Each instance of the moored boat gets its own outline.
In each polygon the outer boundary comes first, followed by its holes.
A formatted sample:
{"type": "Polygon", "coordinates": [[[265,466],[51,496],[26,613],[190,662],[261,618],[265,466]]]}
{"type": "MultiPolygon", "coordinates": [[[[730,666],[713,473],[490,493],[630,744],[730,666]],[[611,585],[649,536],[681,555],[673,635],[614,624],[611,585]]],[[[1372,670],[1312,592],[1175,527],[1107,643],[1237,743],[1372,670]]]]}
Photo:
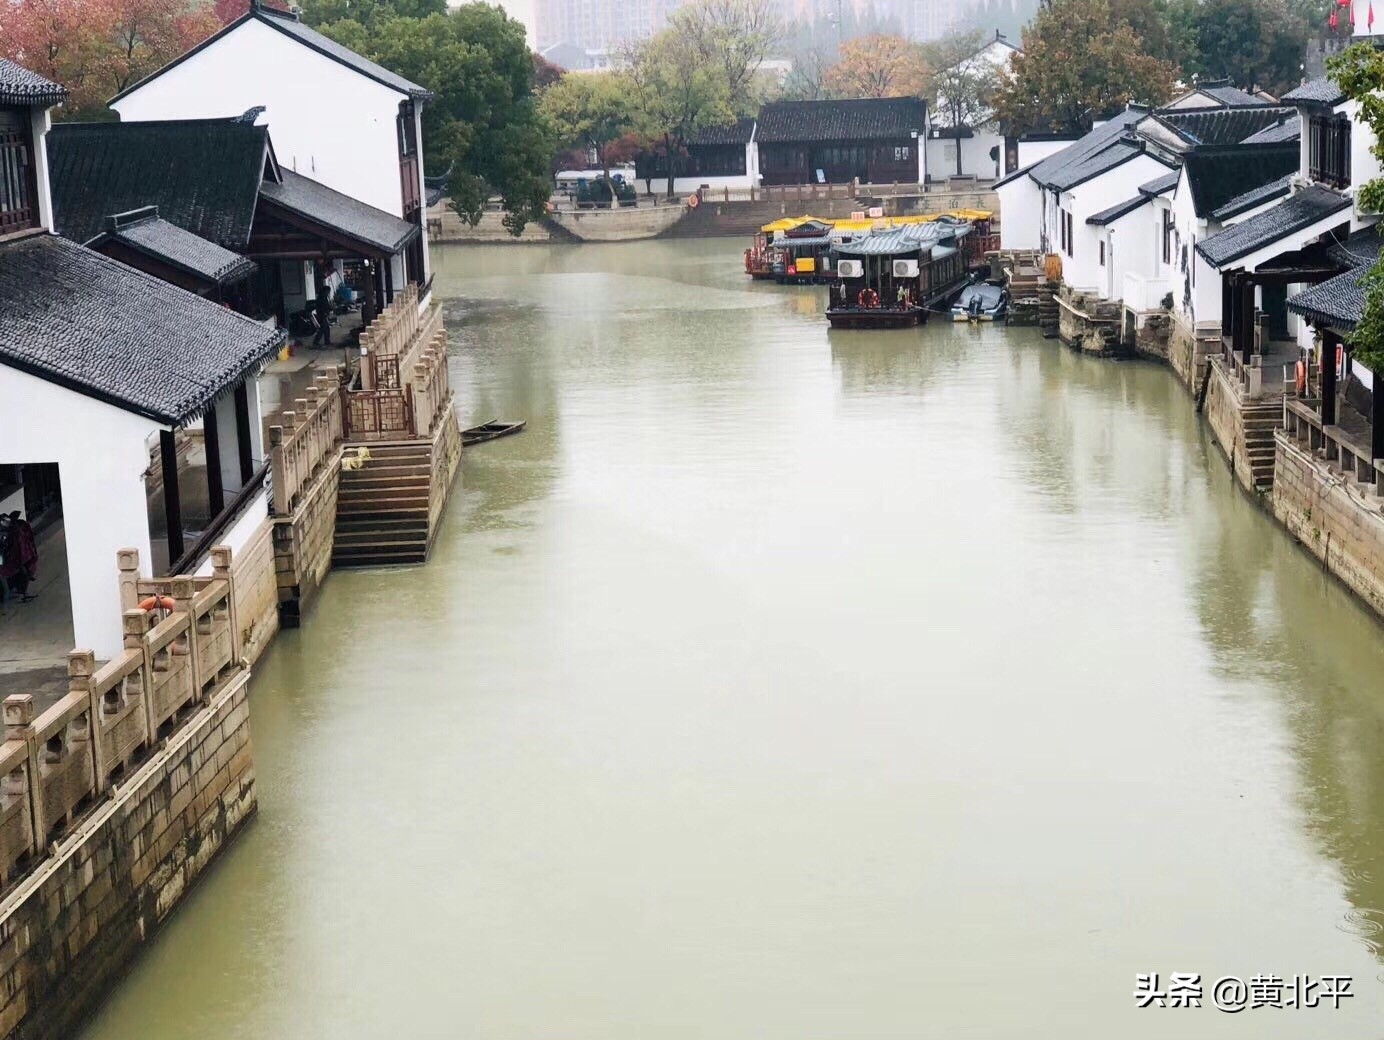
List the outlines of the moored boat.
{"type": "Polygon", "coordinates": [[[926,322],[930,310],[946,304],[965,284],[968,264],[959,244],[972,228],[968,222],[951,219],[940,219],[857,236],[838,244],[834,250],[834,264],[838,279],[831,291],[826,315],[833,328],[855,329],[908,327],[926,322]]]}
{"type": "Polygon", "coordinates": [[[953,306],[951,311],[953,322],[991,322],[1006,318],[1009,299],[1008,291],[1002,286],[982,281],[973,283],[964,287],[953,306]]]}
{"type": "Polygon", "coordinates": [[[462,441],[464,446],[480,443],[519,432],[526,426],[526,420],[508,421],[492,420],[467,429],[462,432],[462,441]]]}

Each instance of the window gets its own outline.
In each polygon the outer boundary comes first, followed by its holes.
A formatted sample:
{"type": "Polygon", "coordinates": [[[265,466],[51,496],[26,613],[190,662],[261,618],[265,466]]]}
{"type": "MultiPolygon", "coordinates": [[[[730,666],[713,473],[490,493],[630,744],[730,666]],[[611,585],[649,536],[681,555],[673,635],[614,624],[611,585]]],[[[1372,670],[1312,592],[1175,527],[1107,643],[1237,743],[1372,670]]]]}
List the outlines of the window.
{"type": "Polygon", "coordinates": [[[401,159],[414,155],[417,151],[416,124],[413,102],[409,101],[400,103],[397,121],[399,149],[399,155],[401,159]]]}
{"type": "Polygon", "coordinates": [[[421,197],[419,183],[419,168],[417,132],[417,123],[413,101],[400,102],[397,120],[397,129],[403,212],[405,219],[414,220],[421,209],[421,197]]]}
{"type": "Polygon", "coordinates": [[[35,160],[31,146],[31,135],[28,109],[0,109],[0,235],[37,227],[39,222],[35,160]]]}
{"type": "Polygon", "coordinates": [[[1066,242],[1066,251],[1069,258],[1074,256],[1074,235],[1072,214],[1066,211],[1063,215],[1065,221],[1064,226],[1066,242]]]}
{"type": "Polygon", "coordinates": [[[1350,182],[1351,173],[1350,150],[1350,122],[1344,115],[1315,115],[1309,119],[1309,175],[1312,180],[1337,188],[1346,187],[1350,182]]]}
{"type": "Polygon", "coordinates": [[[1101,240],[1098,245],[1099,265],[1103,267],[1106,265],[1106,244],[1104,240],[1101,240]]]}
{"type": "Polygon", "coordinates": [[[1171,265],[1173,252],[1172,247],[1172,240],[1174,229],[1172,215],[1170,209],[1164,209],[1163,214],[1162,241],[1162,262],[1171,265]]]}

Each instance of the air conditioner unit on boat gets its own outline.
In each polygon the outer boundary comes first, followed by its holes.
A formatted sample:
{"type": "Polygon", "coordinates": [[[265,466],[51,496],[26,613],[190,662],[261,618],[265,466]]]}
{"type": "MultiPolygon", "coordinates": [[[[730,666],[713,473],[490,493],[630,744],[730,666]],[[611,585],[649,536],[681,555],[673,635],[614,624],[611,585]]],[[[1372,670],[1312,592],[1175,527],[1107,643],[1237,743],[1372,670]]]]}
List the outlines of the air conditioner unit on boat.
{"type": "Polygon", "coordinates": [[[917,259],[894,259],[892,269],[894,278],[916,278],[919,273],[919,263],[917,259]]]}
{"type": "Polygon", "coordinates": [[[840,278],[859,278],[864,276],[864,269],[863,262],[859,260],[845,259],[840,259],[837,265],[837,273],[840,278]]]}

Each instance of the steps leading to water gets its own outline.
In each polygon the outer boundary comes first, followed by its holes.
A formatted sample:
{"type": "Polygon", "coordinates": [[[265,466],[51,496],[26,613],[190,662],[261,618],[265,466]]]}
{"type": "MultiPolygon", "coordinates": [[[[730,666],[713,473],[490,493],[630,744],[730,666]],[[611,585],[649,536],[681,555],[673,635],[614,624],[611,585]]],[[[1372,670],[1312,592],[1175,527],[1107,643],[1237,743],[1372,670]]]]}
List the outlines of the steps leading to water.
{"type": "Polygon", "coordinates": [[[343,471],[339,490],[333,564],[338,567],[357,567],[425,563],[430,539],[429,519],[431,502],[432,444],[429,440],[406,443],[369,445],[370,458],[358,469],[343,471]]]}
{"type": "Polygon", "coordinates": [[[1241,418],[1244,432],[1246,456],[1249,461],[1255,490],[1268,490],[1273,486],[1275,458],[1274,429],[1281,425],[1283,409],[1281,402],[1264,403],[1243,403],[1241,418]]]}

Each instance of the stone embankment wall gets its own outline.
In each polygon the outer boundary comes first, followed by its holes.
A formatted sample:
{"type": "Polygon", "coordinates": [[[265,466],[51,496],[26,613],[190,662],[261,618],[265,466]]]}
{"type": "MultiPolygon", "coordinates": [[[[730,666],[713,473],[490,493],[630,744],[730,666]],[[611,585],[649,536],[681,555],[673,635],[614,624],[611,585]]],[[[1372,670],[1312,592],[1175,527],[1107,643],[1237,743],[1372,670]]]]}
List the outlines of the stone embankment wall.
{"type": "Polygon", "coordinates": [[[687,208],[681,205],[660,205],[584,210],[559,210],[550,216],[555,225],[583,242],[611,242],[630,241],[657,237],[681,220],[687,208]]]}
{"type": "Polygon", "coordinates": [[[266,518],[247,542],[235,555],[232,574],[236,601],[236,615],[239,626],[242,651],[248,665],[258,660],[279,630],[278,594],[272,520],[266,518]]]}
{"type": "Polygon", "coordinates": [[[1220,351],[1219,330],[1205,332],[1200,335],[1194,330],[1176,318],[1171,318],[1168,337],[1167,362],[1181,383],[1191,392],[1198,393],[1206,374],[1206,367],[1211,356],[1220,351]]]}
{"type": "Polygon", "coordinates": [[[1116,302],[1102,300],[1097,294],[1080,292],[1064,285],[1058,293],[1059,335],[1065,344],[1081,351],[1101,356],[1119,356],[1128,353],[1122,342],[1121,305],[1116,302]]]}
{"type": "Polygon", "coordinates": [[[0,903],[0,1035],[21,1040],[57,1040],[71,1036],[129,965],[132,955],[148,941],[257,807],[247,695],[248,672],[227,684],[152,756],[117,785],[113,795],[0,903]]]}
{"type": "Polygon", "coordinates": [[[1212,360],[1203,414],[1214,439],[1229,461],[1237,481],[1244,487],[1253,489],[1253,477],[1247,452],[1245,432],[1239,392],[1222,365],[1212,360]]]}
{"type": "Polygon", "coordinates": [[[276,607],[279,623],[286,627],[297,627],[304,613],[316,597],[331,567],[339,493],[341,450],[338,446],[290,516],[273,520],[273,566],[276,582],[276,607]]]}
{"type": "Polygon", "coordinates": [[[1384,516],[1380,510],[1380,499],[1336,469],[1312,454],[1282,431],[1275,432],[1275,476],[1271,501],[1274,516],[1303,547],[1323,562],[1327,569],[1363,599],[1377,613],[1384,615],[1384,516]]]}

